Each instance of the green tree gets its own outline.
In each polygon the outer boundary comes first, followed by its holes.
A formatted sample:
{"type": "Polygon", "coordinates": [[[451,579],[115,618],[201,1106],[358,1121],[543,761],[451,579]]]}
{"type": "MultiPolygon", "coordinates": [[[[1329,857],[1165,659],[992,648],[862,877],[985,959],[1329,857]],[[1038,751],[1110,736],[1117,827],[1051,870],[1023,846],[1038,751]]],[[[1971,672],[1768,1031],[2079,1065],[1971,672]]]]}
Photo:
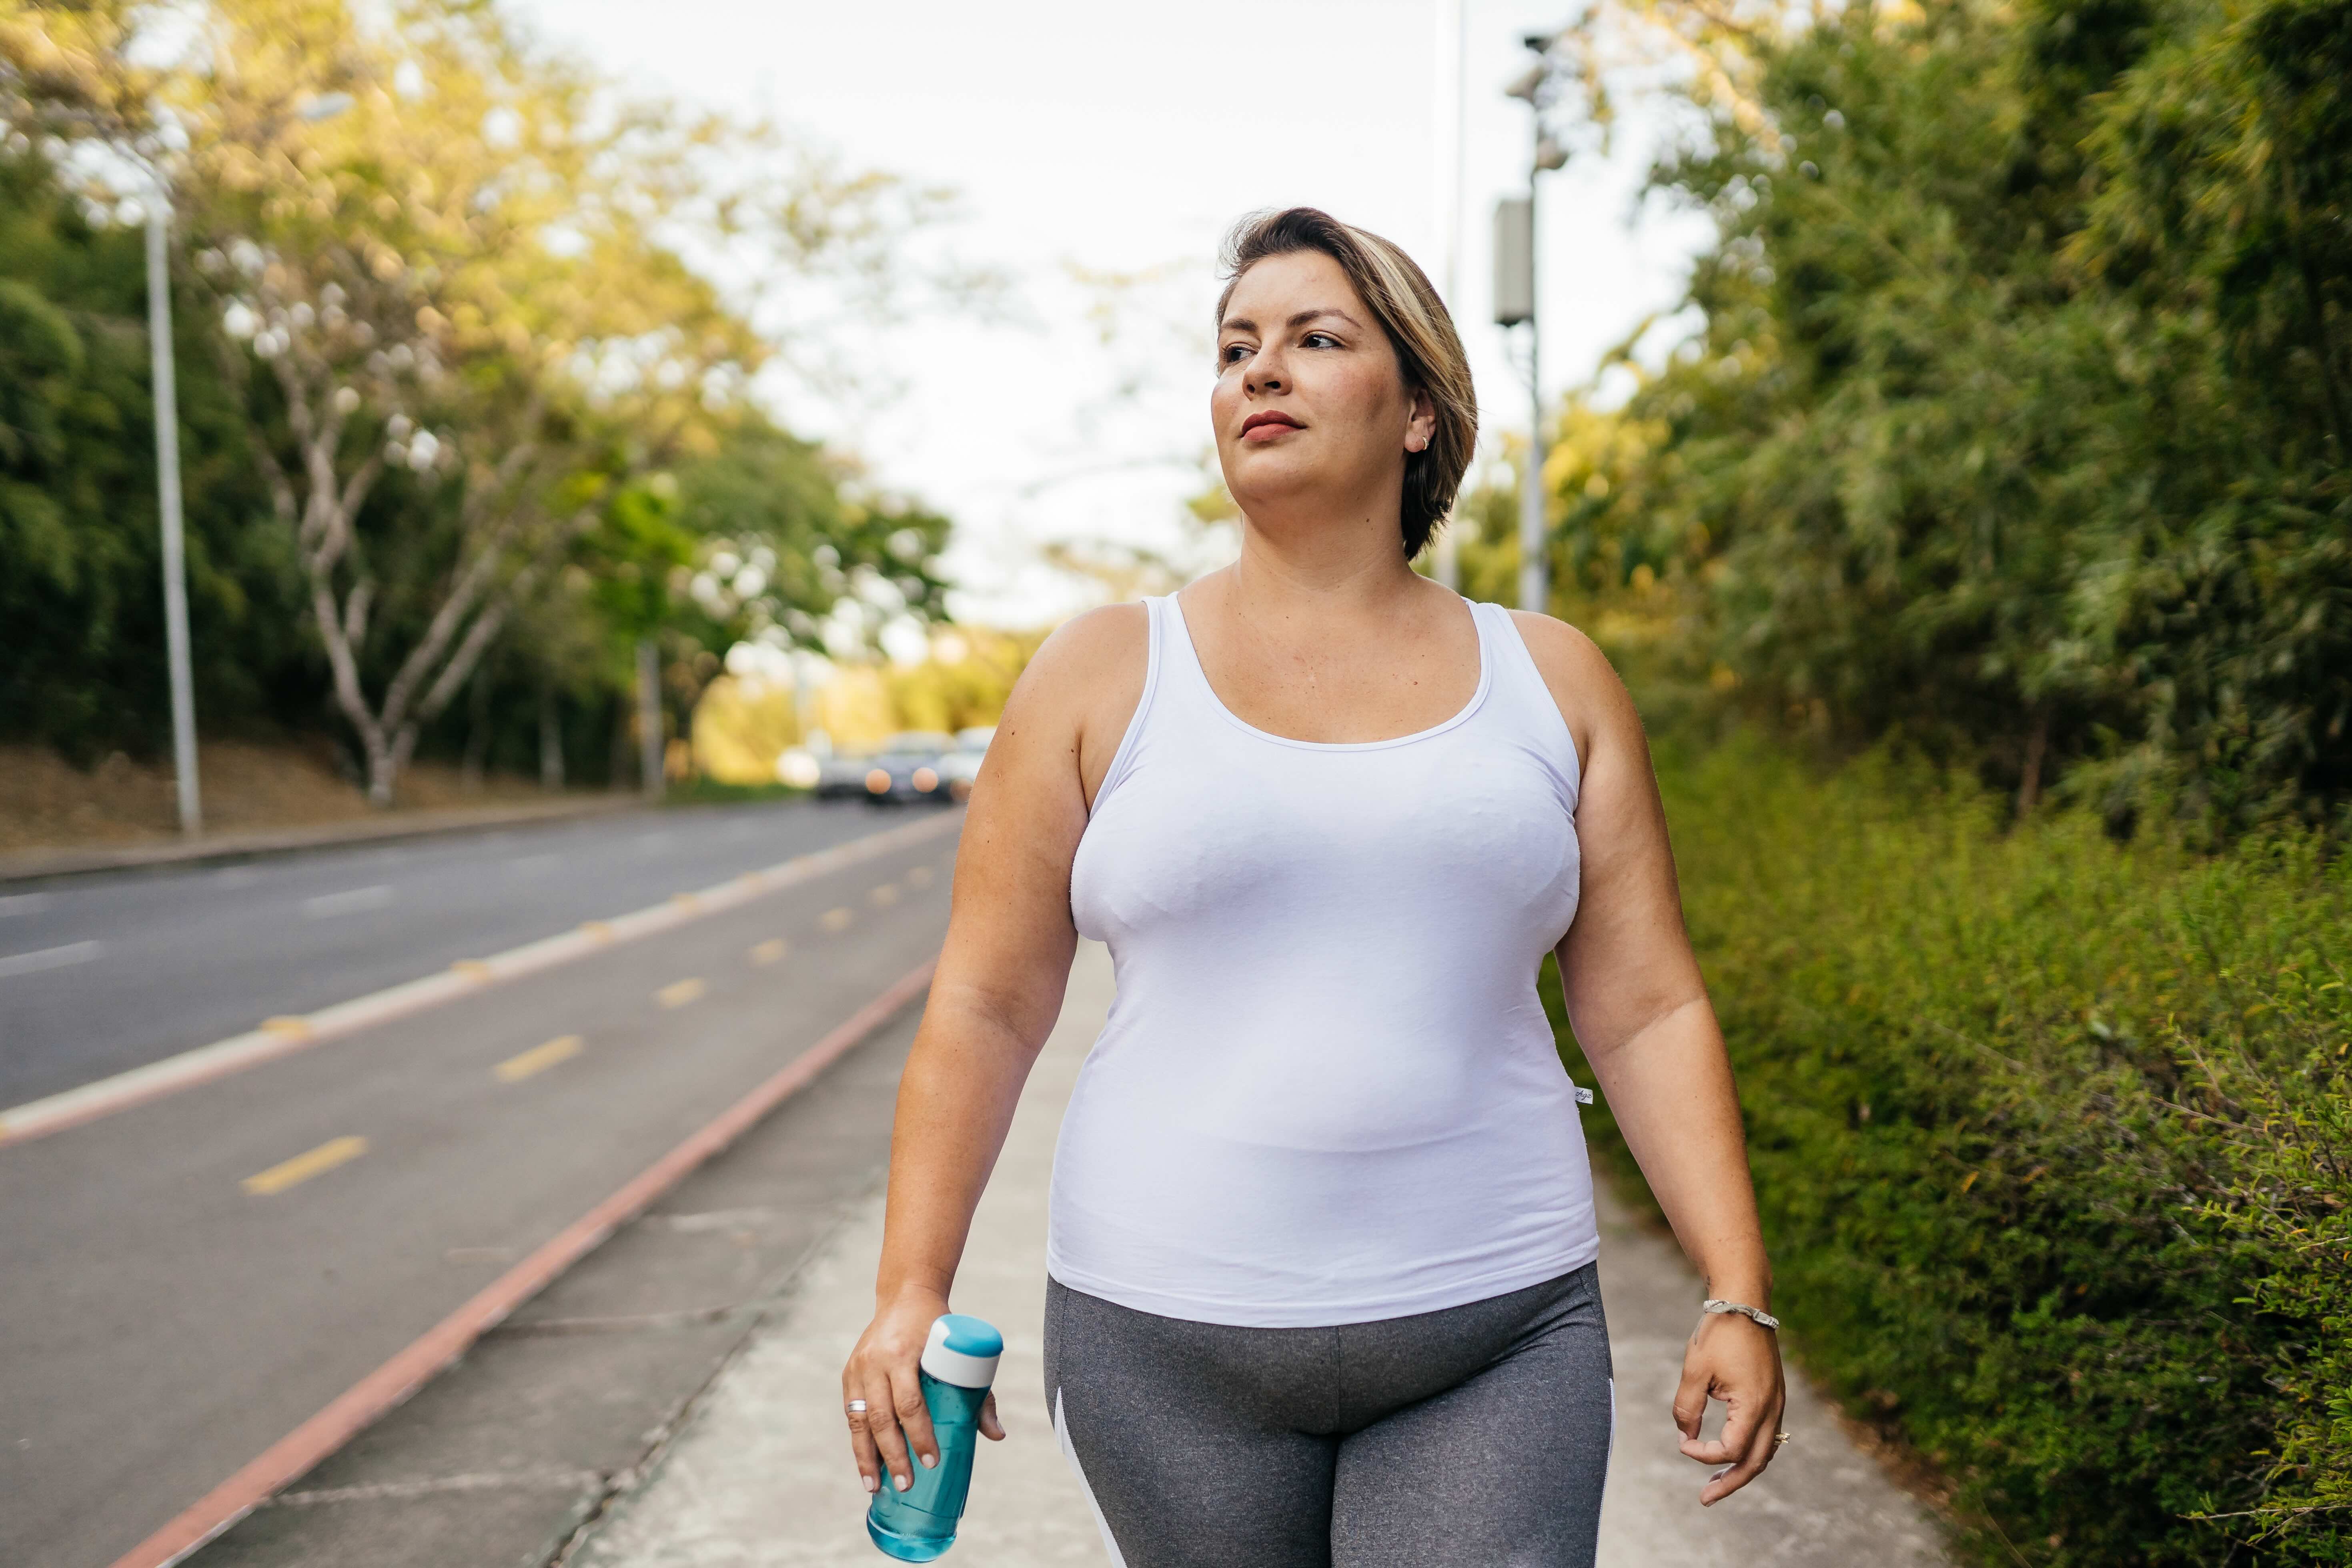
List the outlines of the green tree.
{"type": "Polygon", "coordinates": [[[170,179],[188,260],[213,291],[214,334],[276,518],[304,574],[310,620],[377,802],[385,804],[414,750],[520,609],[590,601],[554,594],[586,538],[628,507],[634,480],[719,451],[769,347],[680,251],[762,250],[802,278],[873,305],[920,269],[902,259],[903,238],[937,204],[882,176],[847,176],[806,157],[783,163],[772,132],[625,100],[578,67],[530,47],[492,7],[454,0],[413,0],[364,25],[341,0],[239,0],[205,8],[192,56],[175,67],[134,64],[139,9],[121,3],[0,9],[8,116],[87,150],[94,184],[114,164],[145,164],[170,179]]]}
{"type": "Polygon", "coordinates": [[[2351,115],[2352,6],[2336,0],[1981,4],[1948,0],[1908,11],[1851,7],[1798,29],[1739,31],[1711,10],[1654,6],[1718,67],[1690,77],[1711,132],[1656,175],[1719,226],[1690,289],[1704,329],[1617,416],[1654,436],[1604,494],[1558,489],[1554,515],[1570,561],[1629,542],[1711,612],[1716,656],[1769,705],[1817,714],[1849,737],[1901,732],[1977,760],[2030,811],[2053,771],[2123,821],[2149,809],[2212,830],[2330,807],[2352,788],[2352,487],[2339,409],[2352,376],[2351,115]]]}

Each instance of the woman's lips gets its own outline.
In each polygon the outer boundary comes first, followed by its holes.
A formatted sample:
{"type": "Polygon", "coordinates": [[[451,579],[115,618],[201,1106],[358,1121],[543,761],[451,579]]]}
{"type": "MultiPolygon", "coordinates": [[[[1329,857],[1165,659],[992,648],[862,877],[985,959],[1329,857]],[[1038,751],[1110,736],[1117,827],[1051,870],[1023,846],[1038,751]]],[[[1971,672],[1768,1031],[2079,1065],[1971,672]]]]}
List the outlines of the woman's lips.
{"type": "Polygon", "coordinates": [[[1287,415],[1267,410],[1250,416],[1242,426],[1241,438],[1245,441],[1261,443],[1270,441],[1284,434],[1304,428],[1299,423],[1287,415]]]}

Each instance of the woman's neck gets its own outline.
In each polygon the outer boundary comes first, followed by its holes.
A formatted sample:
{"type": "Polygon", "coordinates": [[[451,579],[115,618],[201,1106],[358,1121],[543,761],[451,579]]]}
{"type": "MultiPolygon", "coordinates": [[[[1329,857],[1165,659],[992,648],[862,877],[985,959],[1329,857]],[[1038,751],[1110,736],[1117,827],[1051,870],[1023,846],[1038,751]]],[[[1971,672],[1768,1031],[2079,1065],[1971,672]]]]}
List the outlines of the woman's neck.
{"type": "Polygon", "coordinates": [[[1377,511],[1342,521],[1328,515],[1310,521],[1277,517],[1269,527],[1246,515],[1243,518],[1241,555],[1225,574],[1230,590],[1240,601],[1262,608],[1318,612],[1375,610],[1392,603],[1401,593],[1411,593],[1421,581],[1402,553],[1399,523],[1391,506],[1383,519],[1377,511]]]}

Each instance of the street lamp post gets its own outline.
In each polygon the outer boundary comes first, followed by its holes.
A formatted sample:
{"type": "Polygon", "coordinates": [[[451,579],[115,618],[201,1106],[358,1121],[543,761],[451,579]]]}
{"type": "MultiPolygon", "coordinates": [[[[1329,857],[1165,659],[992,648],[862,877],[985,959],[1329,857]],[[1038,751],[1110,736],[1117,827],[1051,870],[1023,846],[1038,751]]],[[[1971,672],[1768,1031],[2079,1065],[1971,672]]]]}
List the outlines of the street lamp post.
{"type": "MultiPolygon", "coordinates": [[[[1438,231],[1444,245],[1444,301],[1458,321],[1460,310],[1461,209],[1466,161],[1468,6],[1465,0],[1439,0],[1436,6],[1438,80],[1435,97],[1437,141],[1444,152],[1439,165],[1438,231]]],[[[1458,537],[1450,515],[1437,535],[1432,563],[1432,575],[1446,588],[1459,590],[1458,537]]]]}
{"type": "Polygon", "coordinates": [[[153,408],[161,520],[163,584],[178,815],[182,833],[193,836],[201,830],[202,819],[195,735],[184,562],[184,549],[168,260],[170,205],[158,182],[158,189],[147,201],[146,255],[153,408]]]}
{"type": "MultiPolygon", "coordinates": [[[[176,377],[170,310],[169,232],[173,207],[170,184],[161,165],[149,166],[151,191],[145,202],[145,252],[151,349],[152,397],[157,457],[163,585],[178,816],[182,833],[194,836],[201,831],[202,819],[184,565],[184,533],[176,407],[176,377]]],[[[315,123],[337,117],[355,101],[348,92],[331,92],[313,98],[294,111],[299,119],[315,123]]]]}
{"type": "Polygon", "coordinates": [[[1530,33],[1522,41],[1538,58],[1506,92],[1527,102],[1532,110],[1533,141],[1527,196],[1498,201],[1495,222],[1495,320],[1505,328],[1527,324],[1527,378],[1531,398],[1528,450],[1521,484],[1519,603],[1521,609],[1544,613],[1549,595],[1547,511],[1543,489],[1545,405],[1541,380],[1537,290],[1537,192],[1539,174],[1563,167],[1567,153],[1545,129],[1543,113],[1550,70],[1546,58],[1556,35],[1530,33]]]}

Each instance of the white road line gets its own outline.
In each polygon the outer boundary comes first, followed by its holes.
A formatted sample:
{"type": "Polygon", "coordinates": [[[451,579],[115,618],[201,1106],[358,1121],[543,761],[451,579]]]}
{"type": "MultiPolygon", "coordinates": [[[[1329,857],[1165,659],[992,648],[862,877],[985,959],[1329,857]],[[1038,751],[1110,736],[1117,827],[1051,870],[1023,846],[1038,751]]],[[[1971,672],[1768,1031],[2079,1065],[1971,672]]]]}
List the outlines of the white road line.
{"type": "Polygon", "coordinates": [[[0,977],[20,975],[76,965],[95,960],[101,953],[101,943],[96,941],[84,941],[55,947],[0,957],[0,977]]]}
{"type": "Polygon", "coordinates": [[[465,960],[445,970],[303,1016],[275,1019],[260,1028],[46,1098],[0,1110],[0,1145],[57,1131],[481,991],[505,982],[604,952],[614,945],[654,936],[856,864],[956,830],[961,817],[944,816],[874,834],[735,878],[681,900],[674,900],[520,946],[482,960],[465,960]]]}
{"type": "Polygon", "coordinates": [[[310,919],[332,918],[348,914],[384,909],[394,900],[394,889],[387,885],[374,885],[305,899],[301,906],[304,916],[310,919]]]}
{"type": "Polygon", "coordinates": [[[5,896],[0,896],[0,918],[31,914],[47,909],[50,897],[43,892],[5,896]]]}

